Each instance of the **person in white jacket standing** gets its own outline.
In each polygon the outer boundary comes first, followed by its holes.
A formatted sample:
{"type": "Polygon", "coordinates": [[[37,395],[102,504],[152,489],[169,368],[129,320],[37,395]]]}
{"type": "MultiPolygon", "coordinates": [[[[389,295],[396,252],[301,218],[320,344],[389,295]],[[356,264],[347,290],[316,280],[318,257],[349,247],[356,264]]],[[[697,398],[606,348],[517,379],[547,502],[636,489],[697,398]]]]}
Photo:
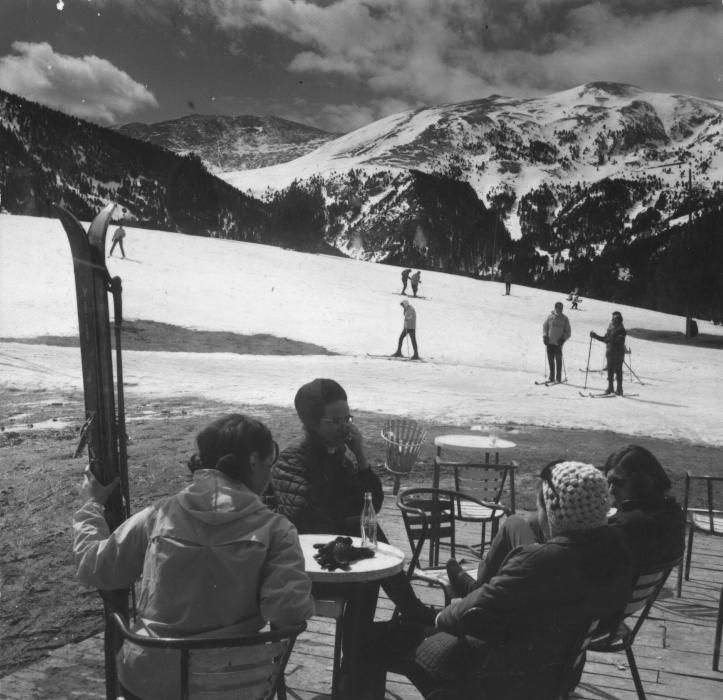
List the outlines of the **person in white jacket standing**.
{"type": "Polygon", "coordinates": [[[569,320],[563,312],[563,305],[560,301],[554,304],[554,309],[547,318],[543,324],[543,342],[546,347],[549,366],[549,382],[561,383],[562,379],[562,348],[564,344],[571,336],[571,328],[569,320]]]}
{"type": "MultiPolygon", "coordinates": [[[[266,425],[243,414],[231,414],[216,420],[197,435],[198,453],[189,463],[193,481],[187,488],[133,515],[110,534],[103,516],[103,505],[118,482],[103,487],[87,469],[83,489],[88,501],[74,514],[74,551],[78,578],[87,585],[110,590],[129,587],[140,577],[136,632],[153,636],[218,636],[257,632],[267,624],[283,626],[296,624],[314,615],[314,603],[297,532],[288,519],[269,510],[258,498],[269,482],[271,468],[278,456],[278,447],[266,425]]],[[[148,700],[176,700],[180,695],[177,652],[148,650],[126,643],[121,652],[120,682],[128,696],[148,700]]]]}
{"type": "Polygon", "coordinates": [[[399,337],[397,350],[392,355],[392,357],[402,357],[402,344],[404,339],[407,335],[410,337],[413,349],[412,360],[419,360],[418,349],[416,339],[416,312],[413,306],[407,300],[403,300],[400,304],[403,308],[404,318],[404,327],[399,337]]]}

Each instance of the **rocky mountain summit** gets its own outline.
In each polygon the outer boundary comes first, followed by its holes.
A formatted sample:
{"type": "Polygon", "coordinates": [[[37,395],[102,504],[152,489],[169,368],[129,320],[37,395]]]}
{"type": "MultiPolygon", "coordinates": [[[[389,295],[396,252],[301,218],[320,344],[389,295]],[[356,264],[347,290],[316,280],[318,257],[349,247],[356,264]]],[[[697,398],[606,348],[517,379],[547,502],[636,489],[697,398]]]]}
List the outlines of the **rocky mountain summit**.
{"type": "Polygon", "coordinates": [[[338,135],[272,116],[255,116],[251,115],[231,116],[193,114],[176,119],[151,124],[131,123],[118,127],[119,132],[131,137],[150,142],[184,156],[192,152],[199,156],[209,170],[214,173],[263,167],[289,161],[299,157],[334,139],[338,135]]]}

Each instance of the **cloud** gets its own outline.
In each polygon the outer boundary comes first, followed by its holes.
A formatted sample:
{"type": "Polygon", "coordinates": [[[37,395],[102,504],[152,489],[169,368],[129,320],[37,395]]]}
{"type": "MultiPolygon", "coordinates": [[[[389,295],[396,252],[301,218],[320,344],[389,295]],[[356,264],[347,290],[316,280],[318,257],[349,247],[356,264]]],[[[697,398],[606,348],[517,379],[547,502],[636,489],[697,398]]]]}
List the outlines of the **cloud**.
{"type": "Polygon", "coordinates": [[[81,118],[100,123],[113,124],[121,117],[132,114],[140,109],[157,108],[158,104],[152,92],[106,60],[95,56],[77,57],[56,53],[49,43],[18,42],[11,44],[15,54],[0,57],[0,89],[10,92],[81,118]]]}
{"type": "Polygon", "coordinates": [[[720,38],[723,34],[723,7],[713,0],[262,0],[153,0],[102,0],[115,3],[148,19],[162,17],[202,18],[227,34],[230,47],[269,65],[289,56],[282,69],[309,78],[330,79],[341,88],[329,94],[339,104],[322,107],[327,128],[347,114],[352,128],[366,115],[378,115],[387,99],[414,106],[472,99],[495,93],[516,96],[534,96],[596,80],[628,82],[645,89],[721,97],[720,38]]]}
{"type": "Polygon", "coordinates": [[[364,0],[309,1],[303,0],[215,0],[208,6],[219,26],[229,33],[261,28],[287,39],[300,47],[287,69],[300,73],[334,74],[358,83],[377,95],[393,96],[411,103],[467,100],[494,92],[522,95],[564,88],[598,79],[637,83],[644,88],[713,95],[720,90],[719,42],[723,32],[723,10],[708,0],[364,0]]]}

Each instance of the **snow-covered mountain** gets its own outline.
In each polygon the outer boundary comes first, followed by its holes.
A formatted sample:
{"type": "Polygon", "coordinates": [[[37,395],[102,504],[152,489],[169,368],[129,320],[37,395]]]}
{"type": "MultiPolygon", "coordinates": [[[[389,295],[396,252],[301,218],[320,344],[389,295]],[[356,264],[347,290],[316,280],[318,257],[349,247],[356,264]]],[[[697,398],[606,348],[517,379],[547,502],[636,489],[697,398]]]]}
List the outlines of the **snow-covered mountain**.
{"type": "MultiPolygon", "coordinates": [[[[688,167],[693,170],[696,187],[711,189],[723,181],[723,102],[688,96],[648,92],[629,85],[599,81],[543,97],[527,99],[496,96],[395,114],[344,135],[289,163],[264,168],[223,173],[222,177],[238,188],[258,196],[287,187],[293,181],[320,177],[327,183],[341,182],[353,171],[376,175],[381,171],[396,174],[413,169],[450,176],[470,183],[484,203],[495,208],[504,202],[506,221],[514,239],[524,235],[525,200],[544,187],[555,193],[558,212],[575,196],[575,187],[585,187],[605,179],[620,179],[642,183],[643,199],[654,200],[664,190],[679,192],[687,186],[688,167]]],[[[645,202],[636,198],[625,214],[632,219],[643,207],[645,202]]]]}
{"type": "Polygon", "coordinates": [[[119,132],[137,139],[148,141],[181,155],[195,152],[211,172],[217,172],[258,168],[285,162],[298,158],[333,139],[338,135],[273,116],[240,115],[236,116],[208,115],[193,114],[172,120],[149,124],[135,122],[118,127],[119,132]]]}

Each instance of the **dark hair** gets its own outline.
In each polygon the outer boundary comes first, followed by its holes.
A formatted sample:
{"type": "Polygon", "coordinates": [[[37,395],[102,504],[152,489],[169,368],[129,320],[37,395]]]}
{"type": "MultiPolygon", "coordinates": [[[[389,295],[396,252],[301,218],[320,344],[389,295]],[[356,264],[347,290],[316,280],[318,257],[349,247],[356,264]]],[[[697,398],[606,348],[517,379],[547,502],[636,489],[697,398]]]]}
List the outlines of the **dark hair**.
{"type": "Polygon", "coordinates": [[[188,465],[191,472],[200,469],[217,469],[233,480],[248,484],[250,461],[250,455],[255,452],[265,456],[273,451],[273,440],[271,432],[262,422],[243,414],[229,414],[218,419],[203,428],[196,437],[198,454],[193,456],[188,465]]]}
{"type": "Polygon", "coordinates": [[[603,471],[607,474],[614,469],[619,468],[629,480],[636,500],[642,505],[659,505],[665,498],[671,486],[670,480],[658,459],[647,449],[638,445],[631,444],[612,454],[607,458],[603,471]]]}
{"type": "Polygon", "coordinates": [[[317,378],[301,387],[296,394],[294,402],[297,413],[303,424],[309,426],[315,426],[323,416],[326,406],[340,400],[347,401],[347,395],[343,388],[334,380],[326,378],[317,378]]]}
{"type": "Polygon", "coordinates": [[[612,312],[612,316],[615,317],[619,317],[622,322],[623,318],[621,312],[617,311],[617,310],[612,312]]]}

